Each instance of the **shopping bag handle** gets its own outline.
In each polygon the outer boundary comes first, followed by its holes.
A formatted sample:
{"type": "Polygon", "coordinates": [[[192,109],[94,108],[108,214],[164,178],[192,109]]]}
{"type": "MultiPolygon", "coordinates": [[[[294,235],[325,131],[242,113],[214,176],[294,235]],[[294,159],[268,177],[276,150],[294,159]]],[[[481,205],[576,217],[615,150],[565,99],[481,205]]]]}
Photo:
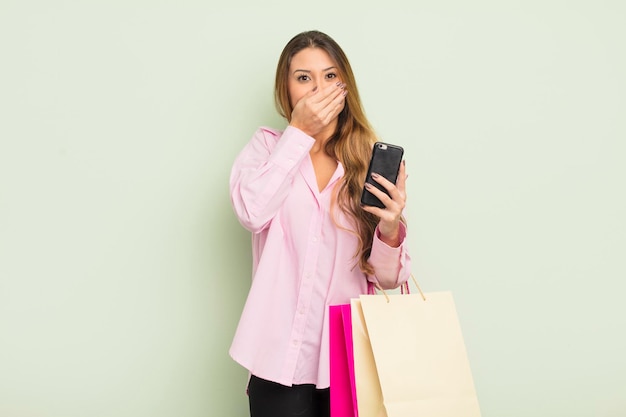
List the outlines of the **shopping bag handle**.
{"type": "MultiPolygon", "coordinates": [[[[410,294],[410,289],[408,281],[406,281],[400,286],[401,292],[401,294],[410,294]]],[[[425,296],[413,274],[409,275],[412,279],[421,296],[424,301],[426,301],[426,297],[425,296]]],[[[387,303],[391,302],[389,297],[383,288],[377,282],[375,283],[374,284],[375,288],[379,290],[385,296],[387,303]]]]}

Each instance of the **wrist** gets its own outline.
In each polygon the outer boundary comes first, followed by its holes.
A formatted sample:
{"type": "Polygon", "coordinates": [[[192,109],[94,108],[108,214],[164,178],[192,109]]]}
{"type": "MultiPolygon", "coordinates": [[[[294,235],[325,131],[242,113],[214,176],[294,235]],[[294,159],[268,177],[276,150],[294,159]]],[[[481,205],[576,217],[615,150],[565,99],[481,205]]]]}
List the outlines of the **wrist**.
{"type": "Polygon", "coordinates": [[[378,227],[378,236],[380,240],[386,244],[391,247],[398,247],[401,242],[399,223],[397,223],[394,225],[383,225],[381,221],[378,227]]]}
{"type": "Polygon", "coordinates": [[[300,123],[296,120],[292,119],[289,123],[289,127],[290,126],[299,130],[303,132],[308,134],[305,130],[305,126],[301,123],[300,123]]]}

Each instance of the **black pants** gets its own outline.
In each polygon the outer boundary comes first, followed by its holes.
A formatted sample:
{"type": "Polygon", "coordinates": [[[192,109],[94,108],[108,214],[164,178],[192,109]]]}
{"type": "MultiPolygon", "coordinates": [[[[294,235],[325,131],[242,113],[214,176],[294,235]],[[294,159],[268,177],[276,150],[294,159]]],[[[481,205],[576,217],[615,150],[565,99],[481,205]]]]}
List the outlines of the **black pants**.
{"type": "Polygon", "coordinates": [[[248,390],[251,417],[330,417],[330,402],[329,389],[316,389],[314,384],[294,385],[290,387],[258,378],[253,375],[250,380],[248,390]]]}

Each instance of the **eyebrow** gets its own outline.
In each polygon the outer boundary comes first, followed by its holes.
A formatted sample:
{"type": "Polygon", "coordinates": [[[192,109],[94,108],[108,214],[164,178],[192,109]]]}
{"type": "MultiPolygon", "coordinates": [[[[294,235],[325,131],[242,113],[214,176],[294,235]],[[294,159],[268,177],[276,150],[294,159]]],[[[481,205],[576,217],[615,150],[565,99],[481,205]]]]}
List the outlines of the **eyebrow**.
{"type": "MultiPolygon", "coordinates": [[[[309,70],[301,69],[297,69],[293,71],[293,73],[300,72],[311,73],[311,71],[309,70]]],[[[332,66],[328,68],[322,70],[322,72],[324,72],[337,68],[334,66],[332,66]]]]}

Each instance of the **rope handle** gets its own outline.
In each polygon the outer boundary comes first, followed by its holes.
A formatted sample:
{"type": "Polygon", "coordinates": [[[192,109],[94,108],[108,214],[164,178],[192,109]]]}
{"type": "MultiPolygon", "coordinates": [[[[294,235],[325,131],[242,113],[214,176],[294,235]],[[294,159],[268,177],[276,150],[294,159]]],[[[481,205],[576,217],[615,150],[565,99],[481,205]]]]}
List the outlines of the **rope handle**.
{"type": "MultiPolygon", "coordinates": [[[[410,289],[408,281],[402,284],[400,288],[401,289],[401,293],[402,295],[406,294],[410,294],[410,289]]],[[[426,298],[418,283],[413,274],[410,275],[423,300],[426,301],[426,298]]],[[[374,283],[374,287],[380,291],[385,297],[388,304],[390,300],[390,299],[386,292],[378,283],[374,283]]]]}

